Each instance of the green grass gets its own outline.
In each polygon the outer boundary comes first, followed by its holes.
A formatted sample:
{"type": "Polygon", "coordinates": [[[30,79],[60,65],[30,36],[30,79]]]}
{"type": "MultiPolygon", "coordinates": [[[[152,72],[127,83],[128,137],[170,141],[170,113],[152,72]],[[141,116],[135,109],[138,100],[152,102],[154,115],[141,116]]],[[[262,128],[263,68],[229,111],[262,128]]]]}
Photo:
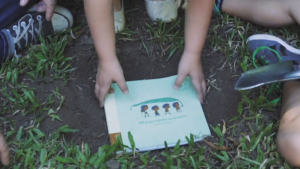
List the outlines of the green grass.
{"type": "MultiPolygon", "coordinates": [[[[275,139],[276,132],[280,121],[269,121],[266,112],[276,112],[280,106],[280,99],[282,92],[280,87],[276,85],[271,89],[273,85],[266,85],[255,89],[246,91],[240,91],[242,98],[237,109],[240,114],[229,122],[232,123],[230,134],[239,137],[239,146],[236,147],[235,156],[231,155],[229,159],[226,154],[218,153],[218,158],[224,162],[228,168],[268,168],[272,167],[279,168],[291,168],[280,155],[276,148],[275,139]],[[243,127],[246,132],[241,132],[239,127],[243,127]],[[249,124],[247,128],[242,124],[249,124]]],[[[252,60],[252,56],[248,51],[245,43],[248,36],[259,33],[268,32],[273,35],[281,37],[288,41],[294,37],[298,37],[299,34],[293,26],[282,29],[266,29],[257,27],[233,17],[228,17],[226,14],[222,21],[217,20],[216,22],[222,22],[211,27],[209,41],[215,52],[219,51],[232,63],[237,61],[244,72],[255,68],[252,60]],[[221,30],[228,29],[227,34],[220,33],[221,30]]],[[[224,142],[221,136],[220,130],[218,130],[220,141],[219,145],[222,145],[224,142]]]]}
{"type": "MultiPolygon", "coordinates": [[[[179,140],[174,148],[168,148],[167,143],[164,150],[157,152],[145,152],[141,153],[134,151],[130,153],[122,152],[118,155],[116,151],[121,151],[125,148],[135,149],[134,139],[129,132],[128,135],[131,145],[123,145],[120,139],[113,145],[102,145],[96,153],[92,154],[88,144],[77,145],[65,141],[63,133],[79,131],[63,125],[51,133],[45,133],[39,129],[40,125],[47,118],[61,121],[60,114],[60,109],[66,98],[60,94],[59,88],[50,92],[48,96],[42,98],[35,92],[35,88],[27,85],[24,79],[34,82],[56,81],[61,79],[65,84],[71,78],[75,69],[71,66],[72,58],[64,56],[64,50],[71,37],[62,35],[47,40],[41,39],[41,45],[30,48],[28,58],[16,58],[12,61],[5,62],[0,69],[0,114],[1,124],[9,125],[9,130],[5,130],[5,136],[11,149],[11,164],[7,168],[89,168],[107,168],[110,162],[118,164],[123,168],[144,168],[156,166],[167,169],[174,168],[236,168],[240,169],[247,168],[255,169],[272,168],[291,168],[280,155],[276,148],[275,137],[279,122],[270,120],[266,112],[275,112],[279,107],[279,102],[270,102],[281,96],[281,90],[277,88],[267,97],[268,92],[271,85],[267,85],[253,90],[240,91],[242,99],[236,108],[239,114],[234,118],[219,125],[211,126],[211,131],[215,133],[217,137],[206,137],[204,142],[195,143],[193,135],[186,137],[189,145],[179,146],[180,142],[185,140],[179,140]],[[32,116],[34,120],[29,126],[17,125],[14,116],[32,116]]],[[[252,57],[246,48],[245,42],[248,36],[258,33],[266,32],[286,39],[295,46],[299,47],[299,42],[294,39],[298,36],[297,27],[290,27],[282,29],[266,29],[257,27],[235,18],[225,15],[221,18],[214,19],[207,38],[210,51],[223,56],[229,66],[246,71],[254,68],[252,57]]],[[[142,44],[146,52],[150,55],[145,42],[148,40],[152,43],[161,46],[161,51],[168,51],[165,56],[167,60],[172,57],[175,51],[182,50],[184,44],[182,27],[183,21],[179,20],[169,24],[160,23],[146,24],[150,38],[144,40],[142,44]]],[[[118,39],[127,41],[134,40],[132,34],[136,33],[128,30],[117,36],[118,39]]]]}
{"type": "Polygon", "coordinates": [[[180,18],[170,23],[164,23],[160,20],[156,20],[158,21],[150,24],[146,23],[147,31],[148,32],[150,37],[149,40],[156,45],[161,49],[161,56],[163,56],[166,60],[167,61],[173,56],[176,51],[182,52],[184,47],[183,44],[184,44],[183,29],[183,20],[184,19],[180,18]]]}

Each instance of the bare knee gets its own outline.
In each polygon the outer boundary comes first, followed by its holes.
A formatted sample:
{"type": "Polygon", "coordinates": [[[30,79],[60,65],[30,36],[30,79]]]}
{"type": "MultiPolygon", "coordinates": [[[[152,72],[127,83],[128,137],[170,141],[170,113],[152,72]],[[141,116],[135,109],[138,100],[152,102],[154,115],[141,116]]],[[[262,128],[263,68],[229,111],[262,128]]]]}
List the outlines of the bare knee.
{"type": "Polygon", "coordinates": [[[282,116],[279,128],[277,135],[277,145],[280,153],[291,165],[300,167],[300,146],[299,142],[300,138],[300,81],[290,81],[285,84],[283,90],[284,90],[283,94],[282,105],[281,112],[282,110],[282,116]]]}
{"type": "Polygon", "coordinates": [[[280,131],[280,129],[277,135],[277,144],[279,151],[284,158],[286,159],[289,164],[294,166],[296,167],[300,167],[300,146],[299,142],[300,138],[300,132],[280,131]]]}

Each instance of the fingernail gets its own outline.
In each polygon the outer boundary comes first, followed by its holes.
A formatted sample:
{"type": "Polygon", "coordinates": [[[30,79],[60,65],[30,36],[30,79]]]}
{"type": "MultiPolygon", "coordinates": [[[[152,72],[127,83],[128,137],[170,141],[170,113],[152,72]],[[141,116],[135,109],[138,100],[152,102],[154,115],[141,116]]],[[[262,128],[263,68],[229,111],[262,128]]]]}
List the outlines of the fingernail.
{"type": "Polygon", "coordinates": [[[25,0],[21,0],[20,3],[21,6],[24,6],[25,4],[25,0]]]}
{"type": "Polygon", "coordinates": [[[125,93],[123,94],[127,94],[125,95],[129,94],[128,90],[127,90],[123,92],[125,93]]]}
{"type": "Polygon", "coordinates": [[[178,88],[178,86],[175,85],[174,88],[176,91],[178,88]]]}

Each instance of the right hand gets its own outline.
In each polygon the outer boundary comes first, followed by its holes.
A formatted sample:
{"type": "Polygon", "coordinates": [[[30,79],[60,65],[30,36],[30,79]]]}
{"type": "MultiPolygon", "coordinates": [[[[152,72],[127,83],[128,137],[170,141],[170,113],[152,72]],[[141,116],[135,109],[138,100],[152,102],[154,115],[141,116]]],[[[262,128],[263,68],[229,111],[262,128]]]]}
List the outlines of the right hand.
{"type": "Polygon", "coordinates": [[[98,99],[100,103],[100,107],[104,107],[104,100],[108,92],[112,93],[113,91],[111,88],[111,83],[116,82],[124,94],[128,94],[128,88],[126,84],[122,69],[116,57],[110,60],[103,60],[99,61],[98,66],[98,68],[96,78],[95,90],[95,94],[98,99]]]}
{"type": "MultiPolygon", "coordinates": [[[[50,21],[54,13],[54,11],[56,4],[56,0],[41,0],[38,4],[37,9],[35,9],[39,12],[46,12],[46,17],[47,21],[50,21]]],[[[30,0],[20,0],[20,6],[25,6],[29,1],[30,0]]]]}
{"type": "Polygon", "coordinates": [[[9,163],[9,148],[5,139],[1,132],[0,133],[0,153],[1,161],[3,165],[8,165],[9,163]]]}

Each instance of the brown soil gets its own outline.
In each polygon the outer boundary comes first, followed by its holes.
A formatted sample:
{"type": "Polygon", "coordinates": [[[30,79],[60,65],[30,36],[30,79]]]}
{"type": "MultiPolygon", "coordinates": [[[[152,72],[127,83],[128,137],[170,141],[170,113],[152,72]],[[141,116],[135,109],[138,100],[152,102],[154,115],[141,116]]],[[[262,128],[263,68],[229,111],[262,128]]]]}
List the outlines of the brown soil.
{"type": "MultiPolygon", "coordinates": [[[[59,122],[48,119],[41,123],[41,129],[46,132],[50,132],[55,130],[61,126],[67,124],[72,128],[78,129],[80,132],[65,135],[68,141],[74,138],[74,144],[88,143],[93,153],[97,151],[98,147],[109,143],[109,139],[104,110],[99,107],[98,101],[94,94],[94,88],[96,71],[98,59],[92,42],[84,13],[83,5],[83,1],[67,1],[62,4],[71,10],[75,19],[75,23],[74,27],[81,25],[82,34],[70,44],[66,51],[66,56],[74,57],[73,66],[77,68],[74,73],[73,79],[66,84],[59,82],[54,82],[41,85],[31,84],[37,88],[35,92],[47,95],[47,91],[55,90],[56,86],[60,88],[60,93],[65,96],[66,100],[61,109],[59,115],[63,121],[59,122]]],[[[155,44],[150,43],[146,40],[150,37],[146,30],[145,22],[151,24],[151,21],[146,12],[144,5],[144,1],[136,0],[124,1],[126,14],[126,19],[127,29],[139,33],[133,35],[135,41],[117,41],[117,54],[121,63],[127,81],[165,77],[177,74],[177,68],[181,55],[178,51],[167,62],[165,57],[160,57],[157,53],[161,52],[161,50],[154,48],[155,44]],[[153,55],[149,58],[141,42],[143,40],[149,50],[154,49],[153,55]]],[[[221,54],[217,52],[210,54],[212,50],[210,47],[206,46],[203,51],[202,58],[203,71],[206,79],[211,80],[215,79],[216,86],[222,90],[220,91],[209,85],[210,89],[206,97],[203,107],[208,123],[213,126],[222,123],[222,119],[225,121],[237,115],[237,111],[238,103],[241,99],[239,93],[233,89],[236,79],[234,75],[241,74],[228,66],[221,68],[226,58],[221,54]]],[[[183,17],[183,12],[181,9],[179,17],[183,17]]]]}

